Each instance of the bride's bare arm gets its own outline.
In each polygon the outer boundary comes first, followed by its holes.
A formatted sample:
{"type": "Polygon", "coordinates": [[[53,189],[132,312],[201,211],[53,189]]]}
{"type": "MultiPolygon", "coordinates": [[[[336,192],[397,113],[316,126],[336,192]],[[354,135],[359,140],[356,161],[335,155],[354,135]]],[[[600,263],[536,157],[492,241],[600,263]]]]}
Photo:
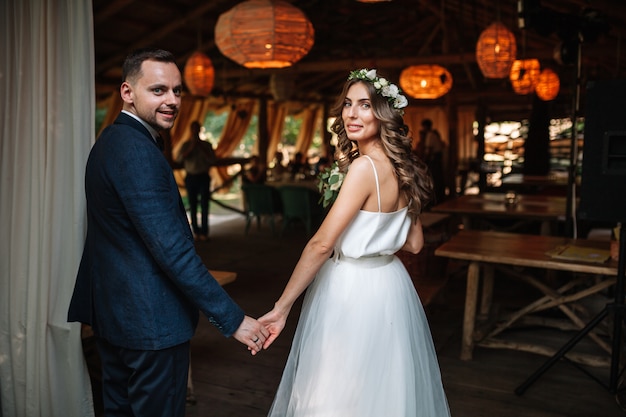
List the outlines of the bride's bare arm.
{"type": "Polygon", "coordinates": [[[421,222],[419,218],[413,223],[412,223],[405,243],[401,250],[407,251],[411,253],[416,254],[420,252],[424,245],[424,241],[423,230],[421,222]]]}
{"type": "Polygon", "coordinates": [[[294,303],[310,284],[323,264],[331,255],[336,241],[361,208],[373,189],[367,185],[375,184],[372,168],[366,160],[366,165],[357,160],[352,165],[344,181],[339,195],[319,229],[306,245],[299,259],[283,292],[271,311],[258,319],[269,330],[270,334],[264,345],[265,350],[276,339],[284,327],[289,313],[294,303]],[[371,179],[363,177],[367,175],[371,175],[371,179]]]}

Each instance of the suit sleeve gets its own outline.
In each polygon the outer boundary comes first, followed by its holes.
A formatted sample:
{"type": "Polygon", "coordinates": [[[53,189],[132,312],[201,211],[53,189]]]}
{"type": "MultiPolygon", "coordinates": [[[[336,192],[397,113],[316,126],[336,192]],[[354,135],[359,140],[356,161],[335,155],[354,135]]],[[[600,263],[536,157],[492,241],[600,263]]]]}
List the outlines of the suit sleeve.
{"type": "Polygon", "coordinates": [[[156,273],[172,281],[182,294],[206,315],[209,320],[227,337],[231,336],[243,321],[244,313],[210,274],[195,249],[187,219],[174,178],[168,163],[155,146],[148,142],[128,140],[120,151],[113,168],[113,175],[118,175],[117,189],[133,228],[144,243],[151,256],[151,262],[145,266],[157,269],[156,273]]]}

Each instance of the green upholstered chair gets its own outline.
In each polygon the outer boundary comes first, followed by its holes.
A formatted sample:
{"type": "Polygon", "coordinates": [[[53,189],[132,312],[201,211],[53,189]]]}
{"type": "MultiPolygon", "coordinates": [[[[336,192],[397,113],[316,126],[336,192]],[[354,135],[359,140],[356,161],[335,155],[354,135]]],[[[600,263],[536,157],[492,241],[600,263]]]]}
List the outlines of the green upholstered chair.
{"type": "Polygon", "coordinates": [[[249,230],[250,224],[254,217],[257,221],[257,228],[260,229],[261,217],[264,216],[269,219],[272,234],[275,234],[275,227],[276,219],[282,212],[282,207],[280,194],[276,188],[265,184],[243,184],[242,189],[244,196],[244,204],[246,216],[246,220],[245,233],[247,234],[249,230]]]}
{"type": "Polygon", "coordinates": [[[322,206],[319,202],[320,194],[309,187],[293,185],[286,185],[279,188],[282,203],[283,213],[283,226],[281,231],[281,235],[292,222],[299,222],[303,223],[308,236],[312,235],[313,230],[318,228],[323,219],[325,212],[322,206]]]}

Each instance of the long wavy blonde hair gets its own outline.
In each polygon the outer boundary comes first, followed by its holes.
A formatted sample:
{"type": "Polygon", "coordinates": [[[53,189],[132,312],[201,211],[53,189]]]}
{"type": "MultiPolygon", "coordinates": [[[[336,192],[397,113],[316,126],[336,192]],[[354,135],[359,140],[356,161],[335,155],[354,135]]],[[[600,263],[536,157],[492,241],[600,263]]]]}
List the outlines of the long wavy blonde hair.
{"type": "Polygon", "coordinates": [[[342,171],[347,172],[349,166],[353,160],[360,156],[357,144],[347,137],[342,117],[342,112],[349,87],[359,82],[365,85],[369,94],[373,114],[380,122],[380,130],[379,135],[384,152],[391,162],[398,182],[399,189],[408,202],[408,212],[414,222],[424,208],[432,198],[433,188],[432,178],[425,163],[412,151],[412,139],[408,134],[408,128],[404,123],[401,111],[394,109],[386,98],[378,94],[373,84],[362,80],[347,80],[335,104],[330,111],[330,115],[336,118],[330,129],[338,136],[338,143],[336,148],[335,157],[342,171]]]}

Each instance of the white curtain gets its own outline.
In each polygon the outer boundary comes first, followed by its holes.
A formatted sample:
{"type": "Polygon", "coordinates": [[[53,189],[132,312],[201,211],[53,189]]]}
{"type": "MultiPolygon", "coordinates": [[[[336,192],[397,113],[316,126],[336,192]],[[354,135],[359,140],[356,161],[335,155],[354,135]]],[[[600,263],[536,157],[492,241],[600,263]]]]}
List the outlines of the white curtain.
{"type": "Polygon", "coordinates": [[[81,417],[93,415],[91,389],[82,353],[79,324],[66,322],[67,311],[82,250],[86,223],[83,183],[84,169],[89,150],[94,141],[95,111],[92,3],[88,0],[2,0],[0,4],[0,152],[0,384],[2,417],[38,416],[81,417]]]}

